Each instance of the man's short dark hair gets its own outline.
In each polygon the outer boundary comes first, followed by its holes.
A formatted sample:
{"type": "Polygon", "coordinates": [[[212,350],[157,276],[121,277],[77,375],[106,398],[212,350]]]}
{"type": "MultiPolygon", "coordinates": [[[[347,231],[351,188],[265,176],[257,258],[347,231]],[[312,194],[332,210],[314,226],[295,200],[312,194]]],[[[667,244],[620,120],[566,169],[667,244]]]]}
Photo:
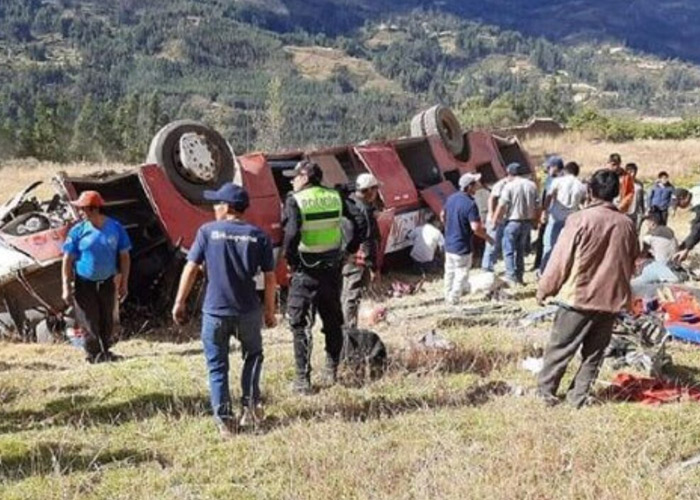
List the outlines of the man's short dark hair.
{"type": "Polygon", "coordinates": [[[684,199],[691,196],[691,192],[684,188],[678,188],[674,190],[674,195],[676,199],[684,199]]]}
{"type": "Polygon", "coordinates": [[[578,164],[576,162],[570,161],[572,162],[568,162],[564,167],[564,170],[568,173],[575,176],[578,176],[580,172],[580,168],[578,164]]]}
{"type": "Polygon", "coordinates": [[[621,163],[621,156],[617,153],[611,153],[609,157],[609,163],[620,165],[621,163]]]}
{"type": "Polygon", "coordinates": [[[638,171],[638,166],[634,163],[629,163],[625,165],[625,170],[629,170],[634,172],[635,173],[639,172],[638,171]]]}
{"type": "Polygon", "coordinates": [[[593,197],[600,200],[611,202],[619,195],[620,185],[619,177],[615,172],[608,169],[603,169],[595,172],[592,176],[589,182],[589,188],[593,197]]]}
{"type": "Polygon", "coordinates": [[[663,177],[667,177],[668,179],[669,175],[668,172],[664,171],[660,171],[662,172],[659,172],[658,177],[659,179],[663,177]]]}

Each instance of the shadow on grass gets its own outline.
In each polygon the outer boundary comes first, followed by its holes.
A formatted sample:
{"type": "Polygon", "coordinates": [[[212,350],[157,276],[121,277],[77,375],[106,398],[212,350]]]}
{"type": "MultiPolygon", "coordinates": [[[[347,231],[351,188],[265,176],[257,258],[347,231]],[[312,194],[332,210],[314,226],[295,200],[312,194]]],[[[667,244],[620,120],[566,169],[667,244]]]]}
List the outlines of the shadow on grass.
{"type": "Polygon", "coordinates": [[[17,432],[50,426],[62,426],[67,425],[79,427],[106,423],[116,425],[131,421],[143,420],[159,414],[165,414],[176,418],[181,416],[202,415],[208,411],[209,401],[203,396],[180,396],[162,393],[152,393],[143,395],[126,401],[114,403],[101,403],[92,396],[72,396],[51,401],[41,410],[0,411],[0,433],[8,433],[17,432]]]}
{"type": "Polygon", "coordinates": [[[42,362],[20,363],[10,363],[0,362],[0,371],[7,371],[21,369],[19,370],[40,371],[65,371],[70,369],[70,367],[48,363],[42,362]]]}
{"type": "Polygon", "coordinates": [[[154,452],[143,452],[128,448],[100,450],[83,448],[72,444],[53,442],[42,442],[26,451],[5,453],[0,450],[0,481],[15,481],[25,479],[32,476],[53,475],[64,475],[76,472],[93,471],[105,466],[131,466],[146,462],[156,462],[163,468],[169,467],[172,463],[166,457],[154,452]]]}
{"type": "Polygon", "coordinates": [[[359,422],[396,417],[403,414],[429,409],[468,407],[482,406],[494,397],[501,396],[511,393],[512,387],[504,381],[493,381],[482,384],[477,384],[461,391],[446,391],[417,396],[409,396],[391,399],[383,396],[374,397],[369,399],[356,399],[350,398],[346,400],[334,401],[330,404],[295,408],[285,413],[283,417],[268,417],[262,425],[260,431],[265,432],[291,425],[300,421],[320,421],[331,418],[340,418],[346,421],[359,422]]]}
{"type": "Polygon", "coordinates": [[[505,351],[490,349],[472,349],[457,345],[447,349],[431,348],[415,345],[403,350],[390,360],[388,372],[400,374],[404,372],[423,374],[444,373],[472,373],[485,377],[493,372],[518,361],[524,356],[531,355],[527,352],[505,351]]]}
{"type": "Polygon", "coordinates": [[[680,385],[687,387],[700,388],[700,367],[672,364],[664,369],[664,374],[666,379],[680,385]]]}

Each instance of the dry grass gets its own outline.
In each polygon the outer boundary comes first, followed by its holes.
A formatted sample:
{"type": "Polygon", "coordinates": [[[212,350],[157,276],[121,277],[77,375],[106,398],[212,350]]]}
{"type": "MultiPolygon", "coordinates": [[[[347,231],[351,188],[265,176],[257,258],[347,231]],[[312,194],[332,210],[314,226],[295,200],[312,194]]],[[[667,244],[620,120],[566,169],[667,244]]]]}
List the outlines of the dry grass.
{"type": "Polygon", "coordinates": [[[616,152],[621,155],[624,163],[633,162],[639,166],[639,176],[644,180],[654,180],[659,171],[666,170],[671,175],[673,183],[682,184],[695,180],[700,172],[700,140],[696,139],[662,141],[658,140],[640,140],[623,143],[615,143],[588,140],[585,135],[577,133],[568,133],[558,137],[535,137],[524,142],[525,149],[537,159],[550,154],[561,154],[565,161],[575,160],[581,165],[584,172],[590,172],[605,164],[610,153],[616,152]]]}
{"type": "MultiPolygon", "coordinates": [[[[48,183],[53,175],[63,170],[69,175],[78,176],[105,170],[118,171],[132,167],[126,165],[113,163],[95,164],[74,163],[62,164],[26,159],[24,160],[12,160],[0,161],[0,203],[10,198],[33,182],[40,180],[48,183]]],[[[46,196],[50,196],[54,193],[49,186],[42,186],[36,193],[46,196]]]]}
{"type": "MultiPolygon", "coordinates": [[[[199,341],[173,342],[154,336],[122,342],[115,350],[127,357],[121,364],[87,366],[79,351],[69,346],[0,344],[0,497],[4,499],[283,498],[287,499],[368,498],[594,498],[598,499],[697,498],[700,468],[677,469],[673,465],[700,451],[700,405],[686,402],[655,408],[629,403],[608,403],[578,411],[566,407],[548,408],[523,393],[534,386],[533,376],[520,368],[520,360],[542,348],[544,327],[514,328],[506,314],[489,315],[487,325],[467,327],[445,320],[454,314],[440,302],[441,283],[438,277],[414,296],[387,299],[388,322],[373,327],[387,344],[391,366],[384,378],[363,387],[320,387],[314,396],[299,398],[289,391],[293,373],[291,335],[284,325],[265,332],[265,368],[263,385],[268,417],[260,429],[221,443],[209,416],[204,360],[199,341]],[[414,338],[435,327],[457,347],[445,360],[410,350],[414,338]]],[[[695,346],[671,345],[677,375],[690,385],[700,382],[700,352],[695,346]]],[[[533,284],[518,292],[516,301],[524,310],[535,309],[533,284]]],[[[317,330],[313,366],[322,366],[323,336],[317,330]]],[[[232,393],[240,394],[236,380],[242,361],[232,354],[232,393]]],[[[611,148],[593,145],[585,158],[604,158],[611,148]]],[[[671,221],[679,234],[684,234],[688,216],[686,212],[671,221]]],[[[603,389],[615,373],[606,365],[597,388],[603,389]]],[[[3,180],[9,170],[30,179],[21,165],[8,165],[3,168],[3,180]]],[[[55,166],[39,164],[33,172],[49,173],[55,166]]],[[[623,156],[635,156],[617,146],[623,156]]],[[[469,307],[481,303],[472,298],[469,307]]]]}

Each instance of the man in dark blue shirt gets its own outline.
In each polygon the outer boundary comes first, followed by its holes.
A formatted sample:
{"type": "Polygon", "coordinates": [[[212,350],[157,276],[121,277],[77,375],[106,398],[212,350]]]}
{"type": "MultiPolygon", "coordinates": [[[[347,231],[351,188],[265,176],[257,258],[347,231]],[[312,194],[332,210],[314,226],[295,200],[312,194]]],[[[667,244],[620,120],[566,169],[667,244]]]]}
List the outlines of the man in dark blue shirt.
{"type": "Polygon", "coordinates": [[[243,214],[250,204],[248,194],[242,187],[227,183],[217,191],[205,191],[205,199],[213,201],[216,221],[205,224],[198,231],[182,275],[173,311],[173,320],[180,325],[186,322],[186,302],[202,265],[206,269],[207,283],[202,312],[202,339],[209,375],[211,402],[216,422],[223,437],[230,437],[240,426],[258,422],[262,417],[259,382],[263,359],[263,352],[261,332],[263,317],[266,327],[275,327],[275,298],[276,286],[272,243],[268,236],[259,228],[244,221],[243,214]],[[244,363],[241,375],[242,399],[242,417],[237,421],[233,415],[228,380],[229,356],[229,342],[232,335],[241,342],[244,363]],[[261,309],[254,279],[259,270],[264,273],[264,315],[261,309]]]}
{"type": "Polygon", "coordinates": [[[670,183],[668,172],[663,171],[658,174],[658,179],[651,189],[647,205],[649,211],[655,208],[657,209],[660,215],[662,225],[666,225],[668,218],[668,212],[674,198],[675,187],[670,183]]]}
{"type": "Polygon", "coordinates": [[[85,333],[85,349],[88,363],[96,363],[115,360],[120,357],[110,351],[115,314],[117,305],[115,291],[122,300],[127,294],[130,264],[129,252],[131,245],[127,232],[119,222],[104,215],[101,211],[105,201],[97,191],[84,191],[72,204],[79,209],[83,220],[72,227],[63,245],[64,256],[62,269],[63,301],[74,306],[76,321],[85,333]]]}
{"type": "Polygon", "coordinates": [[[445,299],[447,303],[453,305],[457,304],[463,292],[469,292],[468,277],[472,262],[472,237],[475,235],[492,243],[492,239],[487,234],[482,224],[477,206],[473,198],[474,193],[479,189],[480,174],[466,173],[459,178],[459,191],[453,194],[447,199],[441,215],[445,228],[445,263],[444,286],[445,299]]]}

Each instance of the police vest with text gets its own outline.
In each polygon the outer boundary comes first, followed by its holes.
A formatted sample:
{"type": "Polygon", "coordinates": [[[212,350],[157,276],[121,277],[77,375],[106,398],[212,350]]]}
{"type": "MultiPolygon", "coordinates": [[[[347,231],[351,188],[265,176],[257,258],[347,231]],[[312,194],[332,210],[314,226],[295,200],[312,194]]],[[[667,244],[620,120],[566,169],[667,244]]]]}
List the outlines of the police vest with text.
{"type": "Polygon", "coordinates": [[[341,222],[342,212],[342,200],[340,195],[337,191],[319,186],[313,186],[293,194],[299,208],[302,220],[301,235],[299,251],[304,253],[317,254],[340,249],[342,244],[341,222]]]}

